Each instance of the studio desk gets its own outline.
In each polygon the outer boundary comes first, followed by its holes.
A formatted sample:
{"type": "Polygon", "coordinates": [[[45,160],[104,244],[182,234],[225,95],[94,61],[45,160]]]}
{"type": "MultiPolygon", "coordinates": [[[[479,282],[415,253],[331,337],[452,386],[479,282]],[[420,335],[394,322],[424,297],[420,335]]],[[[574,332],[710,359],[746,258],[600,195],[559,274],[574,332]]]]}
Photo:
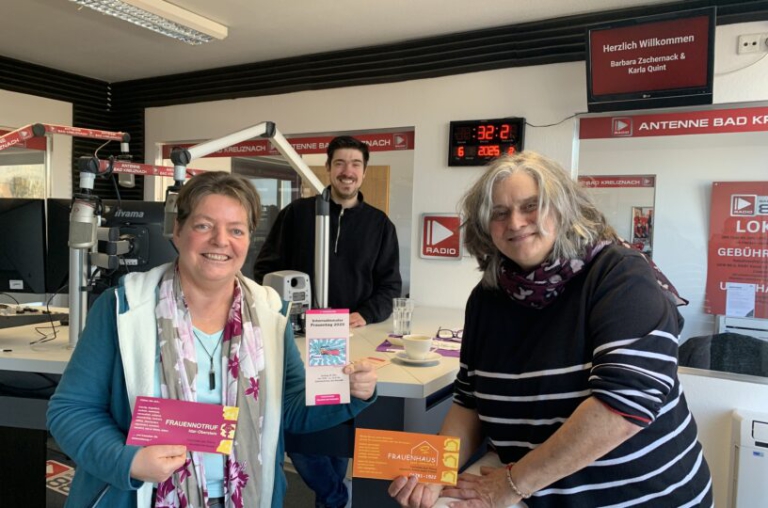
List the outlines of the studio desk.
{"type": "MultiPolygon", "coordinates": [[[[0,507],[46,507],[46,489],[45,484],[47,445],[46,412],[51,388],[47,390],[31,390],[13,395],[8,392],[16,390],[3,389],[0,393],[0,507]]],[[[0,355],[0,383],[7,386],[26,388],[31,386],[30,380],[36,385],[44,385],[47,381],[36,374],[41,374],[57,379],[63,372],[72,353],[68,346],[68,327],[56,324],[57,336],[55,340],[33,347],[29,343],[41,337],[34,328],[40,328],[50,332],[50,324],[38,324],[0,329],[0,349],[4,350],[0,355]]]]}
{"type": "MultiPolygon", "coordinates": [[[[287,450],[352,457],[354,442],[355,427],[429,433],[436,433],[451,403],[452,387],[459,365],[458,358],[442,357],[439,363],[413,366],[400,362],[393,353],[375,351],[393,327],[390,320],[351,330],[350,357],[354,360],[370,356],[389,358],[392,363],[378,369],[377,401],[352,421],[323,432],[286,436],[287,450]]],[[[47,451],[46,413],[48,399],[20,396],[0,396],[0,507],[12,506],[45,507],[45,463],[47,451]]],[[[13,351],[0,353],[0,371],[7,379],[17,373],[61,376],[71,355],[68,345],[68,327],[59,325],[57,339],[32,349],[30,342],[40,337],[33,329],[40,324],[0,329],[0,348],[13,351]]],[[[463,325],[463,310],[417,307],[414,312],[412,332],[433,335],[439,327],[458,329],[463,325]]],[[[368,507],[389,506],[393,503],[386,494],[387,482],[355,479],[353,483],[353,506],[368,507]]],[[[303,358],[305,339],[301,337],[295,340],[303,358]]]]}

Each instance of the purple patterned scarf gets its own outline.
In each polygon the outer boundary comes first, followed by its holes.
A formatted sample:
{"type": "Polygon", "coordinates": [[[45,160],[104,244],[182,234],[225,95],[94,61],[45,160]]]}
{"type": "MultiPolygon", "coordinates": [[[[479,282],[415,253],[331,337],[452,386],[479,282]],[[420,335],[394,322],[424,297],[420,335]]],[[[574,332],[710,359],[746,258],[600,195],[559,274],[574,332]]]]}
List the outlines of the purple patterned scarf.
{"type": "MultiPolygon", "coordinates": [[[[259,395],[259,373],[265,369],[263,342],[256,315],[251,314],[250,295],[238,275],[235,286],[233,304],[225,327],[221,350],[222,378],[216,386],[221,386],[224,405],[239,407],[235,440],[225,461],[225,507],[230,508],[254,507],[258,505],[262,466],[260,449],[264,400],[259,395]]],[[[191,317],[182,290],[177,264],[168,267],[159,285],[156,311],[161,368],[161,392],[163,397],[196,402],[197,375],[207,376],[207,369],[198,369],[191,317]]],[[[208,498],[202,453],[190,452],[186,463],[167,480],[157,485],[156,508],[202,508],[207,506],[208,498]]]]}
{"type": "MultiPolygon", "coordinates": [[[[519,267],[506,257],[502,258],[498,276],[500,285],[511,299],[521,305],[537,309],[544,308],[553,302],[558,296],[564,292],[567,282],[584,269],[605,247],[615,242],[601,241],[587,249],[587,255],[582,259],[560,259],[553,261],[546,261],[532,271],[525,273],[519,272],[519,267]]],[[[667,297],[677,306],[687,305],[688,301],[680,297],[676,289],[658,267],[647,255],[643,254],[644,259],[649,263],[653,270],[656,279],[667,297]]],[[[625,241],[620,239],[618,244],[628,248],[632,247],[625,241]]]]}

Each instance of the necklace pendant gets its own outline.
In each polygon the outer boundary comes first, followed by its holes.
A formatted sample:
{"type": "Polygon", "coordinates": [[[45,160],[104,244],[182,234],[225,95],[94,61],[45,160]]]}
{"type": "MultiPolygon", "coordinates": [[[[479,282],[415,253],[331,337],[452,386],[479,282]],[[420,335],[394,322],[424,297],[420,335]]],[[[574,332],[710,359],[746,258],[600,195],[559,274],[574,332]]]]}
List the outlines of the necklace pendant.
{"type": "Polygon", "coordinates": [[[211,369],[209,373],[209,388],[210,390],[214,390],[216,388],[216,384],[215,373],[213,369],[211,369]]]}

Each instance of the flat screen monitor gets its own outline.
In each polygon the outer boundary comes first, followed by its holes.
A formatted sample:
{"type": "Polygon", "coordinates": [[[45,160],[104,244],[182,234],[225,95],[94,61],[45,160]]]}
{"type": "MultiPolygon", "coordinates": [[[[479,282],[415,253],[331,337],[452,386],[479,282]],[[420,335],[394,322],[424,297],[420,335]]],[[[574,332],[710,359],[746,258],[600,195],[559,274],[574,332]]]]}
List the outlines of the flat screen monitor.
{"type": "MultiPolygon", "coordinates": [[[[94,294],[98,294],[107,286],[114,286],[121,276],[130,272],[143,272],[176,258],[176,251],[171,241],[163,236],[164,224],[164,203],[122,200],[118,206],[118,200],[102,200],[104,212],[102,218],[102,227],[115,227],[119,229],[119,235],[130,243],[130,252],[119,256],[119,267],[114,271],[105,274],[104,283],[95,288],[94,294]]],[[[47,270],[48,292],[67,292],[69,264],[69,249],[68,245],[70,200],[60,199],[48,199],[48,261],[47,270]]],[[[103,253],[102,244],[97,249],[103,253]]]]}
{"type": "Polygon", "coordinates": [[[0,200],[0,292],[45,293],[45,267],[46,263],[45,232],[45,201],[41,199],[5,198],[0,200]]]}
{"type": "Polygon", "coordinates": [[[48,198],[47,203],[47,251],[46,274],[46,293],[68,293],[69,254],[68,241],[71,199],[64,199],[48,198]]]}
{"type": "Polygon", "coordinates": [[[712,103],[716,9],[712,7],[619,21],[588,28],[587,72],[588,111],[595,112],[706,104],[712,103]]]}
{"type": "Polygon", "coordinates": [[[115,285],[121,276],[130,272],[143,272],[173,260],[177,257],[177,252],[171,241],[163,236],[164,226],[164,202],[132,201],[123,200],[118,206],[118,200],[103,200],[104,211],[102,227],[118,227],[120,235],[130,241],[130,251],[119,258],[120,267],[109,276],[109,285],[115,285]]]}

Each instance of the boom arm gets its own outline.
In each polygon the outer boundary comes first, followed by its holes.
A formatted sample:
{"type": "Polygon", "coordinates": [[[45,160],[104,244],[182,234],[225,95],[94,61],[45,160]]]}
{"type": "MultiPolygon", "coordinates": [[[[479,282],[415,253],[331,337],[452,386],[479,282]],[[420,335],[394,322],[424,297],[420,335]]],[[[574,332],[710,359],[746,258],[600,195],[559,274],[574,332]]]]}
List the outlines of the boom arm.
{"type": "Polygon", "coordinates": [[[255,137],[268,138],[273,146],[279,151],[297,173],[317,191],[315,251],[314,281],[312,290],[319,308],[326,308],[328,299],[328,265],[329,217],[328,194],[323,192],[324,186],[287,140],[277,129],[273,122],[266,121],[236,132],[187,148],[174,148],[171,153],[171,159],[174,165],[174,175],[175,185],[166,192],[166,220],[165,225],[166,235],[172,230],[175,219],[177,194],[186,177],[186,165],[193,160],[255,137]]]}

